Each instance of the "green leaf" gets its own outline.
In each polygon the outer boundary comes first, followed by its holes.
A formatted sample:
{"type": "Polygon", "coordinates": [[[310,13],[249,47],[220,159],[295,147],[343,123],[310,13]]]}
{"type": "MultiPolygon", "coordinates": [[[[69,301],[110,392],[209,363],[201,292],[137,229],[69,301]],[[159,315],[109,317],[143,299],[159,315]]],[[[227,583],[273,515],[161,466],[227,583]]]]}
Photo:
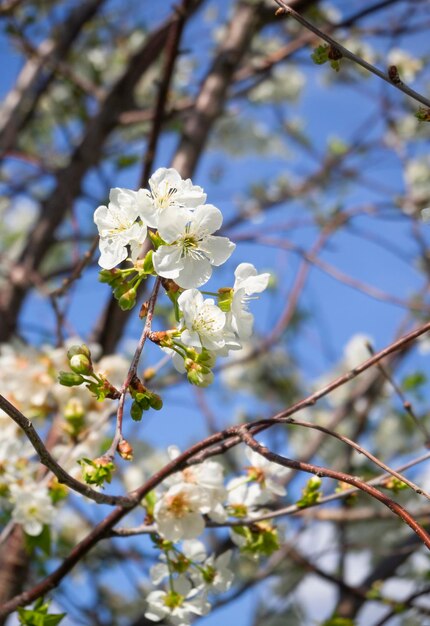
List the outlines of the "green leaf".
{"type": "Polygon", "coordinates": [[[34,605],[33,609],[25,609],[20,606],[17,610],[20,624],[27,626],[55,626],[61,622],[66,615],[66,613],[58,614],[48,614],[49,607],[49,603],[43,603],[43,598],[39,598],[34,605]]]}
{"type": "Polygon", "coordinates": [[[307,483],[302,492],[302,497],[296,503],[298,507],[303,508],[310,506],[317,503],[320,499],[322,494],[319,490],[322,482],[320,478],[314,475],[307,483]]]}
{"type": "Polygon", "coordinates": [[[137,401],[133,401],[131,408],[130,413],[131,416],[134,421],[140,421],[142,418],[143,413],[143,409],[137,401]]]}
{"type": "Polygon", "coordinates": [[[421,371],[417,371],[405,377],[402,382],[402,388],[406,391],[413,391],[427,383],[427,376],[421,371]]]}
{"type": "Polygon", "coordinates": [[[311,58],[315,64],[321,65],[322,64],[326,63],[329,59],[328,52],[329,54],[329,45],[327,44],[321,44],[321,45],[314,49],[313,54],[312,52],[311,58]]]}
{"type": "Polygon", "coordinates": [[[105,482],[110,483],[112,479],[112,474],[115,470],[115,465],[110,461],[104,457],[100,457],[100,458],[93,460],[86,458],[78,460],[78,464],[80,464],[82,468],[82,477],[87,484],[94,484],[101,487],[105,482]]]}

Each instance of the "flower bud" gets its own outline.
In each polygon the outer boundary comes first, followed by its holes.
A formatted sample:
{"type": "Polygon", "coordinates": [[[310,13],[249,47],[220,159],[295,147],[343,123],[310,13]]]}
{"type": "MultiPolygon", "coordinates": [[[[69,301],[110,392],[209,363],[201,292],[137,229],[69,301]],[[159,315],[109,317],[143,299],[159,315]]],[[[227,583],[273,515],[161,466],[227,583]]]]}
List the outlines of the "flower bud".
{"type": "Polygon", "coordinates": [[[212,371],[208,368],[201,366],[196,366],[196,365],[188,371],[187,376],[190,383],[203,388],[208,386],[212,383],[214,379],[214,375],[212,371]]]}
{"type": "Polygon", "coordinates": [[[150,391],[149,399],[149,403],[151,407],[155,410],[159,410],[163,407],[163,402],[161,398],[158,394],[151,392],[150,391]]]}
{"type": "Polygon", "coordinates": [[[99,273],[99,282],[106,283],[112,286],[116,286],[122,279],[122,271],[116,268],[108,270],[103,268],[99,273]]]}
{"type": "Polygon", "coordinates": [[[118,301],[119,305],[122,310],[130,310],[135,306],[136,302],[136,298],[137,292],[135,286],[126,291],[121,296],[118,301]]]}
{"type": "Polygon", "coordinates": [[[77,386],[82,384],[85,380],[81,375],[77,373],[60,371],[59,373],[58,380],[60,384],[69,387],[77,386]]]}
{"type": "Polygon", "coordinates": [[[123,439],[118,443],[117,450],[119,454],[124,460],[131,461],[133,458],[133,449],[131,445],[127,440],[123,439]]]}
{"type": "Polygon", "coordinates": [[[138,402],[134,401],[131,406],[130,413],[131,416],[134,421],[140,421],[142,418],[143,412],[143,408],[138,402]]]}
{"type": "Polygon", "coordinates": [[[71,346],[67,353],[67,358],[70,360],[73,356],[78,355],[82,355],[86,356],[90,361],[91,359],[91,354],[90,350],[86,344],[82,344],[80,345],[75,345],[71,346]]]}
{"type": "Polygon", "coordinates": [[[76,354],[71,357],[69,362],[71,370],[77,374],[86,375],[92,374],[93,370],[91,361],[88,357],[83,354],[76,354]]]}
{"type": "Polygon", "coordinates": [[[225,313],[230,311],[232,303],[234,290],[231,288],[220,288],[218,291],[218,307],[225,313]]]}
{"type": "Polygon", "coordinates": [[[213,368],[216,362],[216,354],[212,353],[205,349],[203,349],[202,353],[198,354],[197,359],[196,357],[196,362],[202,364],[208,368],[213,368]]]}
{"type": "Polygon", "coordinates": [[[154,268],[152,260],[153,254],[153,250],[150,250],[146,255],[144,259],[143,260],[143,271],[148,274],[154,272],[154,268]]]}

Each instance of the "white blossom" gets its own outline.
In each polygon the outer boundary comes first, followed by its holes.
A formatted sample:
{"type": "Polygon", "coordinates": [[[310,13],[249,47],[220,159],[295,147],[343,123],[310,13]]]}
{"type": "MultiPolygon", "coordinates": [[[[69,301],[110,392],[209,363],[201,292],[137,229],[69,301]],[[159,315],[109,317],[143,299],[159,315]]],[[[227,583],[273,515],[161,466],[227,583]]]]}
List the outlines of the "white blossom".
{"type": "Polygon", "coordinates": [[[179,208],[174,212],[162,213],[159,219],[158,230],[161,237],[168,245],[161,245],[153,255],[153,263],[155,270],[160,276],[174,280],[181,287],[186,289],[200,286],[208,281],[212,273],[212,265],[218,266],[224,263],[230,256],[235,248],[235,244],[225,237],[213,236],[212,233],[218,230],[222,223],[222,213],[212,205],[201,205],[192,210],[185,208],[179,208]]]}
{"type": "Polygon", "coordinates": [[[242,263],[235,269],[235,282],[233,288],[233,294],[231,308],[227,318],[227,322],[229,326],[239,337],[242,341],[252,336],[254,317],[247,309],[248,300],[252,299],[254,294],[260,293],[266,289],[271,275],[268,273],[257,274],[256,268],[250,263],[242,263]]]}
{"type": "Polygon", "coordinates": [[[54,517],[55,511],[50,498],[46,487],[34,484],[28,484],[22,487],[17,484],[13,484],[10,488],[13,506],[12,519],[17,523],[22,525],[24,530],[28,535],[35,536],[39,535],[42,531],[44,525],[52,523],[54,517]]]}
{"type": "Polygon", "coordinates": [[[205,509],[209,508],[202,498],[202,490],[196,486],[188,483],[179,483],[169,488],[167,492],[158,500],[154,508],[154,517],[158,532],[167,539],[173,541],[177,541],[181,539],[189,539],[197,537],[204,531],[205,525],[202,513],[205,509]]]}
{"type": "Polygon", "coordinates": [[[204,204],[206,200],[206,195],[201,187],[192,184],[190,179],[184,180],[174,168],[158,168],[149,180],[150,191],[146,190],[142,190],[142,215],[148,226],[155,228],[159,227],[160,217],[173,218],[178,208],[183,208],[192,209],[204,204]]]}
{"type": "Polygon", "coordinates": [[[127,245],[131,245],[131,258],[137,258],[140,246],[146,237],[147,229],[145,222],[137,221],[141,216],[142,190],[134,191],[127,189],[115,188],[110,190],[109,202],[108,206],[99,206],[94,213],[94,221],[98,227],[100,238],[99,246],[101,253],[99,264],[103,269],[111,269],[128,257],[127,245]]]}
{"type": "Polygon", "coordinates": [[[267,503],[267,497],[263,492],[259,484],[254,482],[250,484],[247,478],[237,477],[230,480],[227,484],[227,490],[228,494],[227,501],[230,508],[234,511],[238,511],[244,516],[248,517],[256,513],[255,509],[262,504],[267,503]]]}
{"type": "MultiPolygon", "coordinates": [[[[213,520],[222,523],[226,518],[226,514],[223,505],[227,495],[223,482],[223,475],[224,471],[222,465],[215,461],[208,460],[196,465],[192,465],[179,472],[174,474],[165,481],[168,485],[177,484],[188,484],[193,485],[201,490],[201,494],[202,512],[209,515],[213,520]]],[[[180,451],[176,446],[170,446],[168,450],[169,457],[173,460],[179,455],[180,451]]]]}
{"type": "Polygon", "coordinates": [[[228,590],[233,582],[234,576],[233,572],[229,567],[232,553],[230,549],[216,557],[213,553],[207,559],[204,545],[200,542],[195,540],[183,541],[182,550],[184,554],[191,562],[200,564],[199,568],[194,568],[190,570],[190,575],[195,585],[205,590],[207,593],[212,592],[222,593],[228,590]]]}
{"type": "Polygon", "coordinates": [[[152,591],[146,598],[148,606],[144,616],[148,619],[157,622],[166,618],[172,623],[178,626],[188,626],[191,622],[193,616],[197,615],[201,616],[209,612],[210,606],[204,593],[199,593],[183,576],[175,580],[175,586],[174,591],[167,592],[162,590],[152,591]]]}
{"type": "Polygon", "coordinates": [[[183,292],[178,299],[178,306],[183,315],[183,329],[181,333],[181,340],[185,345],[193,347],[200,351],[202,347],[210,351],[215,351],[224,348],[226,341],[224,329],[226,324],[226,314],[217,306],[216,306],[213,299],[208,299],[204,300],[203,295],[196,289],[190,289],[183,292]]]}
{"type": "Polygon", "coordinates": [[[245,454],[250,464],[248,468],[248,473],[259,485],[262,491],[260,498],[260,503],[265,496],[266,502],[271,500],[273,496],[283,496],[287,493],[282,481],[289,475],[289,469],[272,462],[248,447],[245,450],[245,454]]]}

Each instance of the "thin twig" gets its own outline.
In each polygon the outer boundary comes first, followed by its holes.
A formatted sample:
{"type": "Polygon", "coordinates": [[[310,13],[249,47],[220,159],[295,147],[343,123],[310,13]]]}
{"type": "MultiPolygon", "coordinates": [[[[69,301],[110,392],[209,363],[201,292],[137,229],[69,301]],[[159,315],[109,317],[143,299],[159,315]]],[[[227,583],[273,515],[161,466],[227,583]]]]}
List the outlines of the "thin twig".
{"type": "Polygon", "coordinates": [[[313,474],[320,477],[326,477],[350,484],[367,493],[382,503],[403,520],[418,536],[430,551],[430,536],[426,531],[403,507],[381,492],[363,481],[354,476],[338,471],[308,463],[298,461],[281,456],[271,451],[266,447],[258,443],[249,431],[249,424],[241,427],[238,431],[240,437],[251,449],[270,461],[279,465],[313,474]]]}
{"type": "Polygon", "coordinates": [[[409,87],[401,81],[397,82],[390,79],[388,75],[383,72],[373,65],[369,63],[340,44],[331,37],[322,31],[293,9],[286,3],[282,0],[274,0],[285,13],[287,13],[300,23],[307,29],[328,43],[340,52],[344,57],[348,58],[365,69],[377,76],[386,82],[427,107],[430,108],[430,100],[409,87]]]}
{"type": "MultiPolygon", "coordinates": [[[[402,390],[388,371],[380,362],[376,365],[383,375],[390,384],[402,402],[404,408],[424,436],[425,440],[425,446],[430,449],[430,434],[425,425],[416,415],[411,403],[406,398],[402,390]]],[[[366,346],[372,356],[374,354],[374,350],[370,342],[366,342],[366,346]]]]}
{"type": "Polygon", "coordinates": [[[122,430],[123,415],[125,399],[129,386],[136,375],[140,357],[147,339],[151,332],[152,323],[155,306],[157,299],[161,281],[157,276],[151,296],[148,302],[148,310],[145,324],[126,377],[120,390],[120,394],[117,413],[115,433],[111,445],[108,450],[104,455],[106,458],[113,459],[118,446],[123,439],[122,430]]]}
{"type": "Polygon", "coordinates": [[[64,279],[61,286],[50,292],[49,296],[52,298],[57,298],[65,295],[68,290],[73,283],[81,277],[82,272],[91,261],[96,250],[99,242],[99,238],[97,235],[94,239],[90,247],[84,254],[81,259],[77,262],[73,269],[71,273],[68,277],[64,279]]]}
{"type": "MultiPolygon", "coordinates": [[[[359,444],[345,436],[340,434],[325,427],[319,425],[289,417],[284,420],[279,420],[283,423],[300,426],[311,429],[317,430],[337,439],[345,443],[355,449],[358,453],[363,455],[377,465],[386,472],[406,484],[419,495],[422,495],[430,501],[430,494],[422,488],[417,485],[395,470],[391,468],[361,446],[359,444]]],[[[261,419],[260,423],[264,423],[266,421],[261,419]]]]}

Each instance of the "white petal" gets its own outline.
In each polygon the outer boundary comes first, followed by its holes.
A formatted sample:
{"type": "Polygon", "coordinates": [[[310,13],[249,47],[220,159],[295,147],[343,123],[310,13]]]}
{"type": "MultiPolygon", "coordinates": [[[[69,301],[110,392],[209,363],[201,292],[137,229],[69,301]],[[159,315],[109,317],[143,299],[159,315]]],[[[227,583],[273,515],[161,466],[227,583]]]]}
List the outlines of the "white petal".
{"type": "Polygon", "coordinates": [[[218,266],[225,262],[232,254],[237,244],[235,244],[225,237],[209,236],[205,241],[200,244],[199,248],[208,255],[212,264],[218,266]]]}
{"type": "Polygon", "coordinates": [[[255,293],[260,293],[266,289],[268,282],[270,278],[270,274],[268,273],[257,274],[257,270],[252,264],[246,263],[241,263],[235,270],[235,279],[234,289],[245,289],[246,296],[255,293]]]}
{"type": "Polygon", "coordinates": [[[183,266],[183,261],[181,257],[182,252],[180,247],[176,246],[167,246],[161,245],[153,255],[153,263],[155,271],[161,276],[166,278],[175,279],[178,277],[179,273],[183,266]]]}
{"type": "Polygon", "coordinates": [[[194,259],[190,257],[183,257],[183,266],[180,270],[178,275],[174,281],[181,287],[185,289],[193,288],[201,286],[209,280],[212,274],[212,268],[210,263],[206,258],[198,259],[194,259]]]}
{"type": "Polygon", "coordinates": [[[150,568],[150,577],[153,584],[158,585],[164,578],[168,577],[169,573],[168,566],[164,563],[157,563],[150,568]]]}
{"type": "Polygon", "coordinates": [[[112,229],[113,225],[112,219],[109,211],[107,206],[102,205],[97,208],[94,213],[94,221],[98,228],[100,236],[104,236],[112,229]]]}
{"type": "Polygon", "coordinates": [[[195,232],[210,234],[216,231],[221,227],[223,219],[221,211],[210,203],[206,205],[198,206],[192,215],[193,224],[192,225],[192,231],[195,232]]]}
{"type": "Polygon", "coordinates": [[[148,190],[144,189],[140,189],[137,193],[137,206],[139,215],[144,223],[146,223],[149,227],[156,228],[158,227],[158,213],[157,209],[154,204],[153,200],[148,190]]]}
{"type": "Polygon", "coordinates": [[[203,304],[204,299],[200,291],[196,289],[190,289],[185,291],[179,296],[178,301],[178,305],[184,316],[185,320],[187,324],[192,325],[193,322],[197,314],[198,310],[203,304]]]}
{"type": "Polygon", "coordinates": [[[36,536],[40,535],[43,529],[43,526],[41,522],[35,519],[27,519],[23,525],[24,530],[28,535],[32,536],[36,536]]]}
{"type": "Polygon", "coordinates": [[[199,336],[197,332],[186,329],[182,332],[181,336],[181,340],[183,344],[187,346],[196,348],[201,350],[202,344],[199,336]]]}
{"type": "Polygon", "coordinates": [[[101,267],[105,269],[112,269],[127,258],[127,249],[119,240],[105,239],[101,238],[99,244],[101,255],[98,262],[101,267]]]}
{"type": "Polygon", "coordinates": [[[192,218],[192,213],[187,209],[175,207],[171,207],[163,211],[159,217],[158,230],[162,239],[168,243],[173,243],[185,232],[187,224],[189,223],[192,218]]]}
{"type": "Polygon", "coordinates": [[[204,544],[200,541],[194,539],[192,540],[185,540],[182,545],[182,550],[185,556],[190,559],[196,562],[203,562],[206,558],[206,550],[204,544]]]}

